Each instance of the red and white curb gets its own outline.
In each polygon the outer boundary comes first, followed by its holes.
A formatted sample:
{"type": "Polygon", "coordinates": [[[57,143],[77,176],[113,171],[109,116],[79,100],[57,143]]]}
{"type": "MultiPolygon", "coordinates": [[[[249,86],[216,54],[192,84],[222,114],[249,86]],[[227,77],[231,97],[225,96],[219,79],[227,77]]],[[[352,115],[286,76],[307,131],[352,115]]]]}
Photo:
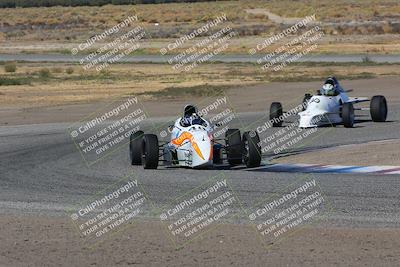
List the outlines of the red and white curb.
{"type": "Polygon", "coordinates": [[[312,173],[338,173],[369,174],[392,175],[400,175],[400,166],[356,166],[334,165],[327,165],[305,164],[272,164],[254,168],[247,170],[251,171],[272,172],[289,172],[312,173]]]}

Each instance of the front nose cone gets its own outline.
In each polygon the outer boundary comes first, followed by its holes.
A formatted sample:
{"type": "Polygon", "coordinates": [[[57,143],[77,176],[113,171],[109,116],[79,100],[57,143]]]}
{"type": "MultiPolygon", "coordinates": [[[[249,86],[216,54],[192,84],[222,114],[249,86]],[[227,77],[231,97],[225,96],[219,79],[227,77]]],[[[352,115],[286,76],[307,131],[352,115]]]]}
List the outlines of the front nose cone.
{"type": "Polygon", "coordinates": [[[211,141],[207,133],[205,132],[197,132],[193,134],[192,149],[193,147],[193,165],[196,166],[207,164],[212,160],[212,146],[211,141]]]}
{"type": "Polygon", "coordinates": [[[299,126],[300,128],[304,128],[313,127],[312,123],[311,125],[312,120],[312,116],[307,114],[302,114],[300,115],[299,126]]]}

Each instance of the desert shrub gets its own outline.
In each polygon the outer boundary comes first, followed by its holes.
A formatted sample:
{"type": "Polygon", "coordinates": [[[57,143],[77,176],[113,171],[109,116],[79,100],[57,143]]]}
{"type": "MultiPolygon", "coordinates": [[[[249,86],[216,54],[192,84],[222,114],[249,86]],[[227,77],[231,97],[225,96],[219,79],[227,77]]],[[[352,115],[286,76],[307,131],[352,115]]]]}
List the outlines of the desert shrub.
{"type": "Polygon", "coordinates": [[[7,62],[6,64],[5,62],[4,68],[5,72],[16,72],[17,69],[16,62],[7,62]]]}
{"type": "Polygon", "coordinates": [[[44,78],[49,78],[51,75],[51,73],[49,69],[47,68],[44,68],[40,69],[38,73],[39,77],[44,78]]]}
{"type": "Polygon", "coordinates": [[[58,67],[56,67],[52,69],[52,72],[55,73],[62,73],[63,69],[62,71],[62,68],[58,67]]]}
{"type": "Polygon", "coordinates": [[[21,85],[30,84],[30,79],[28,78],[22,77],[24,78],[14,78],[4,77],[0,77],[0,86],[4,86],[21,85]]]}
{"type": "Polygon", "coordinates": [[[70,67],[66,69],[66,73],[68,74],[72,74],[74,71],[75,70],[71,67],[70,67]]]}

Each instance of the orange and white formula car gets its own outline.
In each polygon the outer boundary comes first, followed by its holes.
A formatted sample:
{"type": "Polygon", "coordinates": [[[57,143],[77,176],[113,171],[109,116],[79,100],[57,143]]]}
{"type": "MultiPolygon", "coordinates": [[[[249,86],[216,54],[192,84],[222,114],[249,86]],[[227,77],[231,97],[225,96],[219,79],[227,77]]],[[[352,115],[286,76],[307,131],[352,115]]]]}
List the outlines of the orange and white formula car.
{"type": "Polygon", "coordinates": [[[232,166],[239,165],[243,163],[248,167],[256,167],[260,166],[261,158],[261,148],[259,144],[259,135],[254,131],[246,132],[241,136],[239,129],[227,129],[224,139],[214,139],[209,122],[198,115],[197,108],[191,105],[187,105],[184,110],[184,114],[182,118],[178,118],[170,128],[171,135],[170,141],[162,143],[158,142],[158,136],[154,134],[146,134],[142,131],[138,131],[132,134],[130,140],[130,159],[132,165],[143,165],[145,169],[156,169],[161,161],[166,166],[175,166],[195,168],[206,168],[218,164],[222,164],[225,159],[232,166]]]}

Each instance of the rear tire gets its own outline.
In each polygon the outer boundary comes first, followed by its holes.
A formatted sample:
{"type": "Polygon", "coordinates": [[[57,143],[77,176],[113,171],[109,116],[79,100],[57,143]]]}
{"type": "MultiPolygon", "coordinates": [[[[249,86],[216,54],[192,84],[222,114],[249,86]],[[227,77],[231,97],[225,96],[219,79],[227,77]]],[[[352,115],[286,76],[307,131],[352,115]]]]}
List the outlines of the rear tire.
{"type": "Polygon", "coordinates": [[[352,103],[344,103],[342,107],[342,116],[344,127],[348,128],[352,128],[354,124],[354,118],[355,120],[354,113],[354,108],[352,103]]]}
{"type": "Polygon", "coordinates": [[[130,157],[131,165],[141,165],[142,161],[142,141],[144,133],[143,131],[136,131],[138,132],[131,133],[130,137],[129,152],[130,157]]]}
{"type": "Polygon", "coordinates": [[[257,167],[259,167],[261,162],[261,151],[260,140],[257,132],[253,131],[249,131],[251,132],[245,132],[243,135],[243,144],[244,148],[243,159],[244,162],[248,168],[257,167]]]}
{"type": "Polygon", "coordinates": [[[233,166],[238,165],[242,163],[242,157],[243,149],[240,131],[239,129],[228,129],[225,134],[225,138],[226,150],[227,158],[229,165],[233,166]]]}
{"type": "Polygon", "coordinates": [[[143,136],[142,143],[142,163],[144,167],[144,169],[157,169],[159,160],[159,152],[158,139],[156,135],[152,134],[146,134],[143,136]]]}
{"type": "Polygon", "coordinates": [[[374,122],[385,122],[387,117],[388,110],[387,106],[387,102],[384,96],[379,95],[377,96],[373,96],[370,103],[370,109],[371,117],[374,122]]]}
{"type": "Polygon", "coordinates": [[[283,122],[284,121],[278,119],[283,115],[282,104],[279,102],[272,102],[270,108],[270,119],[272,122],[272,126],[275,127],[281,127],[283,122]]]}

